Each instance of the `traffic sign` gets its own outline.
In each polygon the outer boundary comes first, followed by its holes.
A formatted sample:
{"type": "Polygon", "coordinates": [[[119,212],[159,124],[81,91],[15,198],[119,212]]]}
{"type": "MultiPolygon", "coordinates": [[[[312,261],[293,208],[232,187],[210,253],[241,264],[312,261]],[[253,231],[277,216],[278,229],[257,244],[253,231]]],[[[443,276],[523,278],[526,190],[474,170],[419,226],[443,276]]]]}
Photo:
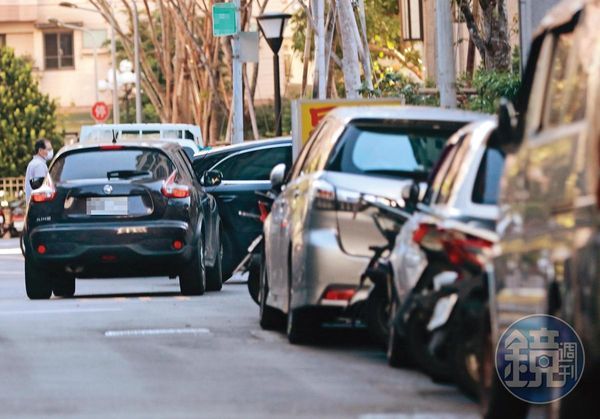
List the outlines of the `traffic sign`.
{"type": "Polygon", "coordinates": [[[91,114],[92,118],[97,122],[95,123],[101,123],[105,122],[108,118],[110,113],[108,105],[104,102],[101,101],[94,103],[91,109],[91,114]]]}
{"type": "Polygon", "coordinates": [[[236,5],[233,3],[217,3],[212,5],[213,29],[213,36],[217,37],[234,35],[237,33],[236,16],[236,5]]]}

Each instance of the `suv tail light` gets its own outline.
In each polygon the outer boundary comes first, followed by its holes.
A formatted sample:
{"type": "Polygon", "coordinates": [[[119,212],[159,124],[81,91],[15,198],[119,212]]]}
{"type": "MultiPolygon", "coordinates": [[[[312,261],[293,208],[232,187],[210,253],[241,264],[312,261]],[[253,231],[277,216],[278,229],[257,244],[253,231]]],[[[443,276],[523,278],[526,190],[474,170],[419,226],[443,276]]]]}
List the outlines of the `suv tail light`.
{"type": "Polygon", "coordinates": [[[450,262],[455,265],[462,265],[466,263],[481,267],[485,262],[485,252],[492,247],[493,243],[484,239],[452,230],[439,229],[436,225],[430,224],[422,223],[413,234],[413,241],[422,247],[430,251],[441,252],[443,251],[450,262]]]}
{"type": "Polygon", "coordinates": [[[56,194],[56,189],[49,174],[44,181],[41,187],[31,192],[31,200],[36,203],[42,203],[51,201],[55,198],[56,194]]]}
{"type": "Polygon", "coordinates": [[[183,185],[176,183],[177,174],[179,173],[175,169],[168,178],[164,182],[161,191],[164,196],[168,198],[186,198],[190,196],[190,189],[187,185],[183,185]]]}

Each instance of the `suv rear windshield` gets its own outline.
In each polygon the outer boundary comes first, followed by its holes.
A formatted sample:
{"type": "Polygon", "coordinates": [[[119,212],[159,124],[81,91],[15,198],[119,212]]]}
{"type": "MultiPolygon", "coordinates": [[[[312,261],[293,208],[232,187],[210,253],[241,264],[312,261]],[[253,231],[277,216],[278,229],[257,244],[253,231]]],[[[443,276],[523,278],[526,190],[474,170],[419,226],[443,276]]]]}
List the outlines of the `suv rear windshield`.
{"type": "Polygon", "coordinates": [[[175,168],[171,160],[163,153],[156,150],[142,149],[100,150],[92,149],[69,153],[62,156],[54,163],[50,171],[51,176],[55,181],[60,182],[75,180],[105,179],[112,178],[131,178],[138,177],[151,178],[155,180],[166,179],[175,168]]]}
{"type": "Polygon", "coordinates": [[[427,180],[428,175],[440,156],[446,142],[451,135],[462,127],[462,123],[440,124],[436,122],[419,122],[419,126],[388,126],[376,124],[352,124],[346,129],[331,156],[326,170],[367,175],[406,178],[411,178],[422,181],[427,180]]]}

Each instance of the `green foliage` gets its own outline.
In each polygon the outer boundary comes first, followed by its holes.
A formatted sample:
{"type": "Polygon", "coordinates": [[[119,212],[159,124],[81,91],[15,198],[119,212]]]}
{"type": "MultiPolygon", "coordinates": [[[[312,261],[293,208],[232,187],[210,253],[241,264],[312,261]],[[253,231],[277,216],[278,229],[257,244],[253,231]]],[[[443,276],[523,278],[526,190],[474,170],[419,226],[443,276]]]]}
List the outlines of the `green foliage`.
{"type": "Polygon", "coordinates": [[[361,90],[361,95],[369,97],[402,97],[407,105],[430,106],[439,106],[439,98],[437,95],[423,94],[419,91],[423,86],[419,83],[413,81],[408,77],[402,73],[390,71],[385,71],[379,76],[374,84],[373,90],[369,90],[364,84],[361,90]]]}
{"type": "Polygon", "coordinates": [[[499,100],[503,97],[514,101],[518,93],[521,84],[521,80],[518,72],[502,72],[480,69],[475,73],[472,81],[472,85],[478,93],[467,100],[466,107],[472,110],[488,113],[496,113],[499,100]]]}
{"type": "Polygon", "coordinates": [[[38,82],[33,78],[31,64],[24,59],[15,56],[14,51],[6,46],[0,49],[0,177],[24,175],[28,163],[32,157],[34,144],[37,139],[44,137],[50,140],[56,149],[62,145],[56,131],[56,104],[48,96],[40,92],[38,82]]]}

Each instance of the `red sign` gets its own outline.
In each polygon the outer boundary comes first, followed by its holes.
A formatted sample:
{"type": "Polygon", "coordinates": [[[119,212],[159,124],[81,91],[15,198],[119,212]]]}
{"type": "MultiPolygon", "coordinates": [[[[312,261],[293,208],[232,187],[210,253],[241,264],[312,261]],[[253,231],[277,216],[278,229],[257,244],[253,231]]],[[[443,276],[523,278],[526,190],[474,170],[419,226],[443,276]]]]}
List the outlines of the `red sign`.
{"type": "Polygon", "coordinates": [[[91,109],[91,115],[97,123],[101,123],[105,122],[108,118],[110,113],[108,105],[104,102],[100,101],[94,104],[91,109]]]}

